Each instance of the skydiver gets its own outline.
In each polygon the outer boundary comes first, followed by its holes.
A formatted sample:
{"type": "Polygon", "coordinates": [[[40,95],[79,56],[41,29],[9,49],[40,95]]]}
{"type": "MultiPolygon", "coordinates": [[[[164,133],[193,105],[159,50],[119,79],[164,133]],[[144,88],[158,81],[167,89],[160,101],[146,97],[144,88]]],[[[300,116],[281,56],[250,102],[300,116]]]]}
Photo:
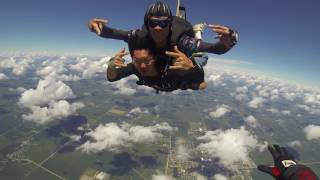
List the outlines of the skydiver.
{"type": "Polygon", "coordinates": [[[185,90],[186,89],[192,89],[194,90],[203,89],[206,87],[206,83],[204,83],[203,74],[203,69],[199,67],[194,65],[194,61],[189,58],[176,47],[174,47],[174,52],[168,52],[168,55],[176,58],[176,65],[170,66],[170,70],[165,73],[159,68],[156,66],[162,66],[162,60],[156,59],[156,56],[154,56],[154,52],[151,44],[139,38],[130,38],[128,43],[130,54],[132,57],[132,62],[128,64],[124,64],[123,57],[127,55],[124,49],[123,49],[112,58],[109,63],[107,71],[107,79],[112,82],[134,74],[138,77],[139,81],[137,81],[137,85],[145,85],[153,88],[159,91],[167,91],[167,92],[179,89],[185,90]]]}
{"type": "MultiPolygon", "coordinates": [[[[156,50],[156,56],[166,56],[166,51],[170,50],[172,51],[174,46],[177,45],[179,49],[189,57],[194,53],[199,52],[207,52],[217,54],[223,54],[231,49],[238,41],[238,33],[225,26],[217,25],[207,25],[217,34],[216,38],[220,40],[216,43],[211,43],[197,40],[194,36],[193,28],[191,24],[186,20],[172,15],[171,11],[167,4],[161,1],[156,1],[154,4],[150,5],[145,14],[144,19],[144,24],[142,29],[127,31],[111,28],[105,25],[109,21],[101,19],[93,19],[89,22],[88,26],[91,31],[102,37],[127,41],[130,37],[135,36],[152,41],[156,50]]],[[[169,61],[168,57],[160,59],[167,59],[168,65],[174,65],[175,61],[169,61]]]]}
{"type": "Polygon", "coordinates": [[[272,156],[274,161],[274,167],[270,167],[265,165],[259,165],[257,169],[265,173],[269,174],[278,180],[319,180],[319,179],[316,175],[309,167],[299,164],[295,161],[293,157],[287,150],[287,149],[278,145],[274,144],[273,146],[268,146],[268,149],[272,156]]]}

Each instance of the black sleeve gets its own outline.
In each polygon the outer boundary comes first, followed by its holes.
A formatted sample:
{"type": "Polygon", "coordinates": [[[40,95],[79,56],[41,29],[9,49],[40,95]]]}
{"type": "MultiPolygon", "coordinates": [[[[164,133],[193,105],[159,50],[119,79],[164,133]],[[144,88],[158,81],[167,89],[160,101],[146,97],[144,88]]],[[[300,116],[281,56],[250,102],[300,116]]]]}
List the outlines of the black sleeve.
{"type": "Polygon", "coordinates": [[[134,67],[135,66],[131,63],[127,64],[127,66],[122,68],[117,69],[117,77],[112,79],[108,78],[108,81],[112,82],[117,81],[125,77],[129,76],[133,74],[135,74],[134,67]]]}
{"type": "Polygon", "coordinates": [[[122,40],[126,42],[128,42],[128,40],[130,36],[134,31],[131,30],[129,31],[122,30],[108,27],[109,26],[103,26],[102,31],[102,33],[100,35],[101,37],[113,39],[122,40]]]}
{"type": "Polygon", "coordinates": [[[187,36],[189,35],[183,34],[180,39],[179,37],[178,45],[179,49],[185,53],[186,55],[190,57],[193,53],[200,52],[206,52],[216,54],[223,54],[230,50],[232,48],[229,48],[218,42],[219,43],[211,43],[202,41],[198,41],[193,37],[187,36]]]}
{"type": "Polygon", "coordinates": [[[220,43],[212,43],[201,41],[199,42],[198,51],[201,52],[205,52],[217,54],[223,54],[230,50],[232,48],[229,48],[220,43]]]}
{"type": "Polygon", "coordinates": [[[188,74],[187,78],[188,77],[189,82],[194,83],[200,83],[204,81],[204,72],[203,68],[196,63],[194,59],[192,59],[194,66],[193,68],[189,70],[188,74]]]}
{"type": "Polygon", "coordinates": [[[303,165],[292,165],[294,166],[290,166],[284,173],[283,176],[285,180],[319,180],[319,179],[313,171],[309,168],[303,165]]]}

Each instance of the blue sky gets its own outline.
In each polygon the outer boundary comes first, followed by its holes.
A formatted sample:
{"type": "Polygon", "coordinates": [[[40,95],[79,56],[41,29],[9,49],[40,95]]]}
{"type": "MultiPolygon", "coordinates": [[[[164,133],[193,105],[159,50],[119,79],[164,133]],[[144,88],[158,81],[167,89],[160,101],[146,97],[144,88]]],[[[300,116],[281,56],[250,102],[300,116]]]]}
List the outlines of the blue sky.
{"type": "MultiPolygon", "coordinates": [[[[267,0],[263,1],[241,0],[219,0],[181,0],[187,9],[188,19],[192,23],[206,22],[227,25],[239,31],[240,35],[240,42],[234,49],[218,58],[233,59],[247,61],[253,64],[249,67],[274,75],[297,81],[320,86],[319,55],[320,29],[319,12],[320,0],[267,0]]],[[[144,12],[147,7],[154,0],[70,0],[66,1],[60,0],[30,0],[26,1],[10,0],[2,0],[0,8],[0,20],[1,24],[0,33],[0,52],[25,51],[46,51],[54,53],[78,53],[96,55],[110,55],[126,45],[119,41],[102,39],[87,30],[87,21],[94,17],[106,18],[110,21],[109,26],[125,29],[136,29],[142,25],[144,12]]],[[[208,41],[213,41],[214,34],[206,30],[204,38],[208,41]]],[[[166,0],[174,12],[176,0],[166,0]]]]}

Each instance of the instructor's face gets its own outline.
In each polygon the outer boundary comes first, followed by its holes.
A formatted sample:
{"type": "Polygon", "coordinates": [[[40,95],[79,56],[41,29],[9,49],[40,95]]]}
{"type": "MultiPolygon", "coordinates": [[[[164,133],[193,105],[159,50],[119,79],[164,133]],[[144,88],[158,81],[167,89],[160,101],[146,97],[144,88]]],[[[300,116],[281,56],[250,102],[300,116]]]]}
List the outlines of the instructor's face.
{"type": "Polygon", "coordinates": [[[133,59],[133,63],[135,67],[141,75],[146,76],[151,76],[155,75],[156,72],[155,67],[155,60],[150,51],[146,49],[141,49],[143,50],[134,50],[133,54],[132,55],[133,59]]]}
{"type": "Polygon", "coordinates": [[[159,16],[161,17],[155,16],[153,16],[149,18],[149,29],[151,36],[154,40],[155,41],[160,41],[167,38],[169,34],[169,22],[170,24],[168,17],[159,16]]]}

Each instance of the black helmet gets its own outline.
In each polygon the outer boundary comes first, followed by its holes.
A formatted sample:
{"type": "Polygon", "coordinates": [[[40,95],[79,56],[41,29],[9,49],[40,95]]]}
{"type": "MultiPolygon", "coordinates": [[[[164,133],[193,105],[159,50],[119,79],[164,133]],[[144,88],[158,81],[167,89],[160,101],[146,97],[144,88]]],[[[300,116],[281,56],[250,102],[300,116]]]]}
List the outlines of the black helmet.
{"type": "Polygon", "coordinates": [[[165,16],[169,18],[173,17],[172,16],[172,13],[168,5],[162,1],[159,1],[159,0],[154,3],[150,5],[145,14],[144,19],[144,24],[147,28],[148,26],[148,18],[151,16],[165,16]]]}

